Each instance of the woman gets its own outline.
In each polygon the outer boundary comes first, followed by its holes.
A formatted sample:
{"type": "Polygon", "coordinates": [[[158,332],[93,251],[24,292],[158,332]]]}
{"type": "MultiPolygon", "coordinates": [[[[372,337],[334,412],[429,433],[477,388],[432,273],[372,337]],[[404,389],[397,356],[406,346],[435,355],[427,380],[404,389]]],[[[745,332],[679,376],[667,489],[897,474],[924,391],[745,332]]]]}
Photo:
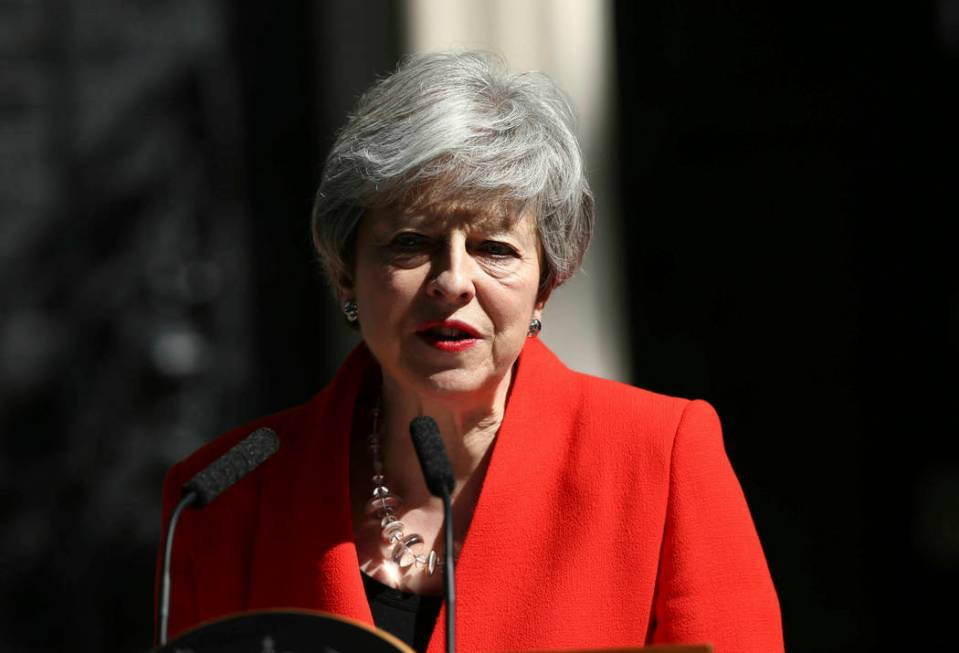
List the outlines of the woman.
{"type": "Polygon", "coordinates": [[[282,439],[279,453],[204,511],[183,516],[174,554],[172,635],[208,618],[248,609],[287,607],[320,609],[386,627],[421,649],[438,650],[444,640],[441,502],[428,494],[408,435],[411,418],[430,414],[438,424],[455,473],[454,507],[458,601],[458,645],[462,651],[622,647],[664,642],[712,642],[719,653],[782,650],[778,602],[744,497],[726,458],[717,417],[708,403],[667,397],[570,371],[537,339],[549,295],[576,271],[591,236],[594,209],[567,101],[546,77],[536,74],[512,76],[490,54],[438,54],[412,59],[363,96],[328,156],[313,215],[314,242],[344,311],[364,339],[327,387],[309,402],[228,433],[173,468],[166,479],[164,506],[168,516],[183,482],[256,427],[270,426],[282,439]]]}

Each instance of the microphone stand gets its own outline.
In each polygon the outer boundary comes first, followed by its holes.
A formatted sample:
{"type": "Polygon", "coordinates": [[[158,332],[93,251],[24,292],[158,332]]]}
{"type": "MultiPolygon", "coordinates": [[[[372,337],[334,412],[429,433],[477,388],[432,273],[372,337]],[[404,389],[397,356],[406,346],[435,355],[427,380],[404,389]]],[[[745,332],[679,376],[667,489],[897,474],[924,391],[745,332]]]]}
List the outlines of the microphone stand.
{"type": "Polygon", "coordinates": [[[441,498],[443,502],[445,537],[444,572],[445,598],[447,606],[446,625],[446,649],[448,653],[455,653],[455,595],[452,502],[451,495],[455,485],[455,477],[436,422],[432,417],[422,415],[413,419],[410,424],[410,432],[427,487],[432,495],[441,498]]]}
{"type": "Polygon", "coordinates": [[[178,520],[181,513],[185,508],[193,504],[198,495],[195,491],[190,491],[184,496],[176,507],[172,514],[167,531],[164,546],[163,569],[161,592],[161,596],[159,604],[158,633],[158,646],[164,646],[167,642],[170,599],[171,576],[170,572],[173,540],[178,520]]]}
{"type": "Polygon", "coordinates": [[[184,495],[172,513],[169,524],[164,545],[163,571],[160,601],[158,607],[158,638],[160,647],[167,643],[170,600],[170,571],[174,534],[180,514],[187,506],[202,508],[243,478],[276,452],[281,444],[274,430],[265,427],[258,429],[234,445],[218,458],[204,468],[182,487],[184,495]]]}
{"type": "Polygon", "coordinates": [[[454,568],[452,514],[452,503],[449,490],[444,486],[443,497],[445,532],[444,577],[447,606],[446,621],[446,647],[447,653],[454,653],[455,645],[455,591],[454,568]]]}

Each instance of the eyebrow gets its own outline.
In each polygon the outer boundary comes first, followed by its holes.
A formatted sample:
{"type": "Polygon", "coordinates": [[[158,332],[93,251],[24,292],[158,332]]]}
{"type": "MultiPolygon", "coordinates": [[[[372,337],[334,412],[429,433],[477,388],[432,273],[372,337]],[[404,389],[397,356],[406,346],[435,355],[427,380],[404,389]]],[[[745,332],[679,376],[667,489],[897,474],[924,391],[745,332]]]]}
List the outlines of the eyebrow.
{"type": "Polygon", "coordinates": [[[462,223],[498,233],[511,231],[522,220],[522,215],[513,214],[498,206],[492,209],[486,206],[463,202],[438,202],[429,205],[411,206],[398,211],[391,211],[389,223],[394,226],[400,226],[411,222],[415,225],[462,223]]]}

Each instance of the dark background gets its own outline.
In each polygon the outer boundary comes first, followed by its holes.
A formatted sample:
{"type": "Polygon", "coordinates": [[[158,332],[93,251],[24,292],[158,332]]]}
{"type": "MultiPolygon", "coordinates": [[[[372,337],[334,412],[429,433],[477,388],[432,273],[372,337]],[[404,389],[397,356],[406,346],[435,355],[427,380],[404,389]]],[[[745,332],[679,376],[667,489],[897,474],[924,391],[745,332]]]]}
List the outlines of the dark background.
{"type": "MultiPolygon", "coordinates": [[[[954,190],[959,139],[959,6],[945,0],[935,3],[621,2],[615,6],[621,205],[626,236],[619,257],[628,286],[635,383],[660,392],[707,398],[723,417],[727,448],[752,509],[782,604],[787,648],[792,651],[864,651],[949,642],[959,570],[959,465],[955,369],[959,360],[959,287],[951,228],[959,212],[954,190]]],[[[32,2],[0,2],[0,274],[0,421],[4,434],[0,456],[0,651],[144,650],[150,642],[152,585],[162,473],[171,463],[231,425],[306,399],[329,378],[349,341],[312,257],[306,224],[322,158],[357,93],[393,67],[403,47],[397,3],[32,2]]]]}

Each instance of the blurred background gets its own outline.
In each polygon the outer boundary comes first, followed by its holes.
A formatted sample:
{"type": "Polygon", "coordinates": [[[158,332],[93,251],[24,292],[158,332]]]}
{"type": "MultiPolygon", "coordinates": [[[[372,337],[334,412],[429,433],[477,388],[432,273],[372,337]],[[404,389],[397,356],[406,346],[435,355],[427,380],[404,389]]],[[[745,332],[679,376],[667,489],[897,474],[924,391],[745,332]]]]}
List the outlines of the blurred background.
{"type": "Polygon", "coordinates": [[[959,133],[959,1],[803,3],[566,0],[235,2],[204,0],[1,0],[0,7],[0,499],[0,651],[143,651],[150,646],[160,484],[166,467],[233,425],[305,400],[323,386],[353,343],[311,253],[307,219],[326,151],[358,93],[411,52],[451,47],[492,49],[505,55],[514,69],[547,71],[569,92],[576,109],[599,208],[598,236],[582,273],[553,297],[542,336],[571,366],[670,394],[708,399],[723,418],[727,450],[747,496],[782,604],[788,651],[867,651],[952,642],[959,564],[959,273],[954,239],[959,133]]]}

